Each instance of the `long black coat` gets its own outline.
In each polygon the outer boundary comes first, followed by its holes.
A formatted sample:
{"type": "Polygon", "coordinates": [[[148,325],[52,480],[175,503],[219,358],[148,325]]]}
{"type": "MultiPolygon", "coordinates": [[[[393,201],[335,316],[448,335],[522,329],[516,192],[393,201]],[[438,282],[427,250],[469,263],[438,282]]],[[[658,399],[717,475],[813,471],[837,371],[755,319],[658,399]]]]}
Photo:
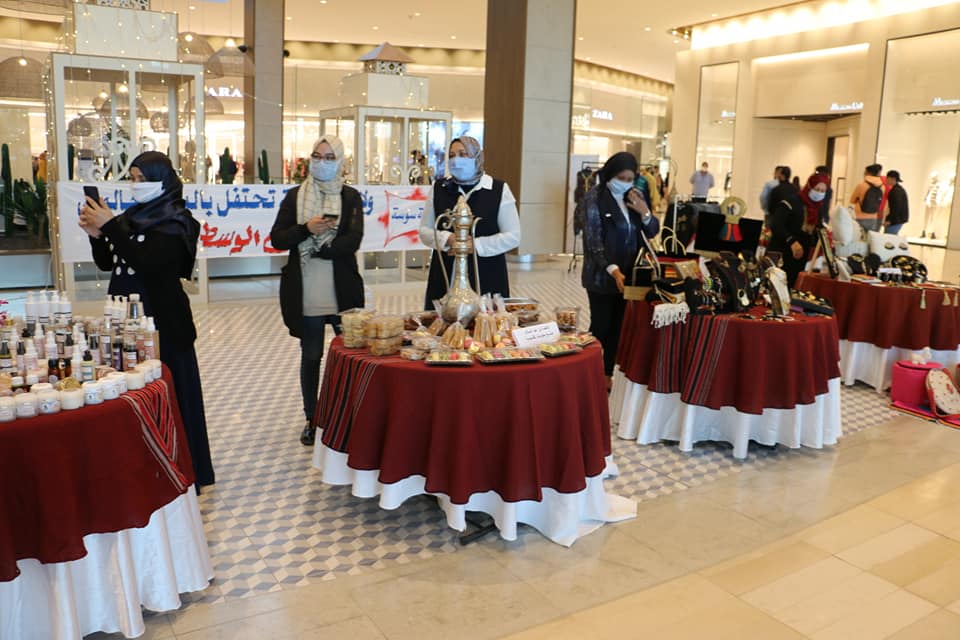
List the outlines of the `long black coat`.
{"type": "MultiPolygon", "coordinates": [[[[342,211],[337,235],[329,244],[325,245],[313,259],[327,259],[333,261],[334,284],[339,312],[364,306],[364,285],[359,270],[356,257],[363,235],[363,207],[360,192],[344,184],[341,194],[342,211]]],[[[311,235],[306,226],[297,222],[297,196],[299,186],[288,191],[282,202],[275,222],[271,231],[271,244],[275,249],[290,251],[287,264],[282,268],[279,294],[282,316],[285,324],[294,337],[303,337],[303,281],[298,246],[311,235]]]]}

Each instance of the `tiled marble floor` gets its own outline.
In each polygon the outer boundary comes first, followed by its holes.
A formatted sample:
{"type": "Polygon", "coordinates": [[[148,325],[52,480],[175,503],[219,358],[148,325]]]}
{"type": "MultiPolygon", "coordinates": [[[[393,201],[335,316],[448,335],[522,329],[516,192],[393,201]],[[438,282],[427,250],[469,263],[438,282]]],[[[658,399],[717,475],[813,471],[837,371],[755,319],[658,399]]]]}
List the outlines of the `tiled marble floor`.
{"type": "MultiPolygon", "coordinates": [[[[924,620],[930,625],[951,623],[956,599],[959,495],[945,502],[955,470],[929,480],[918,479],[960,461],[960,432],[889,413],[881,396],[863,386],[844,390],[844,437],[837,447],[821,450],[752,447],[747,462],[734,461],[725,445],[704,445],[688,456],[667,445],[644,447],[615,439],[615,453],[623,474],[607,487],[641,502],[637,520],[605,527],[565,550],[527,528],[514,544],[491,538],[466,548],[459,547],[436,507],[426,500],[411,500],[393,513],[320,483],[305,449],[295,440],[300,426],[296,341],[285,335],[274,300],[249,299],[241,284],[232,284],[220,293],[227,301],[196,309],[199,354],[218,481],[201,499],[217,578],[207,591],[186,596],[182,611],[151,617],[147,638],[351,638],[497,638],[533,627],[530,637],[779,637],[776,633],[842,633],[862,615],[886,630],[924,620]],[[801,615],[806,598],[793,599],[792,582],[777,583],[812,568],[828,560],[825,581],[841,592],[816,619],[801,615]],[[904,527],[906,532],[871,545],[867,541],[904,527]],[[708,568],[743,554],[742,562],[708,568]],[[851,601],[851,592],[876,595],[851,601]],[[841,586],[863,574],[845,593],[841,586]],[[891,618],[882,624],[876,608],[891,618]]],[[[514,272],[515,291],[551,304],[586,301],[576,275],[567,275],[565,261],[514,272]]],[[[417,307],[422,284],[374,286],[377,307],[385,312],[417,307]]]]}

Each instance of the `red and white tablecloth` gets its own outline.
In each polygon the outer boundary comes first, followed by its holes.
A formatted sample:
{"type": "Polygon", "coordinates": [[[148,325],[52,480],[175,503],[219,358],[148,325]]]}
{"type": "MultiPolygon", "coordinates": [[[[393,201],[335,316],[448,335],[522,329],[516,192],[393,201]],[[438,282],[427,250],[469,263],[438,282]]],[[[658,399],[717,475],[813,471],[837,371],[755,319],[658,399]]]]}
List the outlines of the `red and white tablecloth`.
{"type": "Polygon", "coordinates": [[[380,496],[381,507],[392,510],[412,496],[425,493],[437,495],[452,529],[465,530],[465,511],[481,511],[492,514],[503,538],[514,540],[518,522],[533,525],[551,540],[567,545],[604,523],[636,516],[636,503],[605,493],[602,478],[615,472],[610,455],[610,422],[599,346],[592,345],[579,354],[530,364],[478,365],[463,368],[435,367],[394,357],[380,358],[343,347],[339,338],[330,347],[316,414],[317,425],[324,431],[315,444],[314,465],[323,470],[323,482],[350,486],[357,497],[380,496]]]}
{"type": "Polygon", "coordinates": [[[852,385],[858,380],[867,383],[882,392],[890,387],[893,364],[900,360],[909,360],[912,353],[929,347],[933,353],[932,360],[951,368],[960,363],[960,305],[956,292],[935,288],[898,287],[839,281],[818,275],[801,274],[796,289],[808,291],[827,299],[834,305],[840,340],[841,375],[845,384],[852,385]]]}
{"type": "Polygon", "coordinates": [[[164,370],[164,378],[112,401],[68,412],[0,424],[0,542],[0,640],[67,640],[98,631],[119,632],[131,638],[144,633],[141,606],[157,612],[180,607],[179,593],[204,589],[213,575],[193,484],[193,469],[169,371],[164,370]]]}
{"type": "Polygon", "coordinates": [[[735,457],[745,457],[749,440],[769,445],[780,443],[792,447],[807,446],[818,447],[835,443],[841,432],[837,327],[832,318],[795,315],[787,322],[761,321],[759,309],[748,319],[733,315],[691,316],[685,322],[655,329],[652,325],[653,305],[642,301],[631,301],[627,306],[618,353],[619,373],[611,402],[619,437],[648,444],[664,440],[677,440],[682,451],[690,451],[696,442],[710,440],[733,443],[735,457]]]}

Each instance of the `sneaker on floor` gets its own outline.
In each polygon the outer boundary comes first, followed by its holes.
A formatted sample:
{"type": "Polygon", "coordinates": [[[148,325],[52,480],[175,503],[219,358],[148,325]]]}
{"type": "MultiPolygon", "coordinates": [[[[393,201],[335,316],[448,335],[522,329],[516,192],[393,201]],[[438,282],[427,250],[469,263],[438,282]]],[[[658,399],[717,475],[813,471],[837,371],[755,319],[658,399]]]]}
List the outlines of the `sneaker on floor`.
{"type": "Polygon", "coordinates": [[[300,442],[305,446],[313,446],[315,441],[315,437],[316,429],[308,421],[302,431],[300,435],[300,442]]]}

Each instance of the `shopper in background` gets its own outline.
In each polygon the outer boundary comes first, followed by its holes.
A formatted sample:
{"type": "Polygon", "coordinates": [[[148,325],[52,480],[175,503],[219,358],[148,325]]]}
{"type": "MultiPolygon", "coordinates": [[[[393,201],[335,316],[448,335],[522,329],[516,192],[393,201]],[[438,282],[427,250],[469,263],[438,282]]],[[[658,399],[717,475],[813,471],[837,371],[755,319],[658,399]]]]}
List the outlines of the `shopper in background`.
{"type": "Polygon", "coordinates": [[[764,220],[765,224],[768,224],[769,212],[769,206],[768,202],[770,194],[781,182],[781,174],[782,166],[779,165],[774,168],[772,180],[765,183],[759,197],[759,201],[761,209],[764,213],[764,220]]]}
{"type": "Polygon", "coordinates": [[[598,172],[599,183],[585,195],[583,204],[586,221],[584,235],[584,262],[581,281],[587,291],[591,315],[590,331],[596,336],[603,348],[604,367],[608,389],[610,388],[625,307],[623,295],[627,274],[631,272],[643,243],[640,234],[652,239],[659,231],[659,220],[653,216],[640,194],[633,186],[638,164],[632,153],[620,152],[610,157],[598,172]]]}
{"type": "Polygon", "coordinates": [[[201,383],[194,344],[197,336],[189,301],[179,280],[191,278],[195,262],[200,225],[186,208],[182,193],[182,185],[169,158],[163,153],[152,151],[138,155],[133,161],[130,169],[133,197],[137,204],[115,217],[102,199],[98,203],[89,197],[81,210],[79,224],[89,236],[94,260],[100,270],[112,271],[108,294],[127,296],[135,292],[140,295],[146,315],[153,316],[160,334],[160,359],[170,370],[187,437],[197,485],[206,486],[216,482],[209,447],[201,383]]]}
{"type": "Polygon", "coordinates": [[[827,196],[830,180],[830,176],[822,173],[814,173],[808,179],[800,194],[801,199],[805,206],[805,217],[803,228],[805,233],[812,234],[817,227],[823,224],[823,204],[827,196]]]}
{"type": "Polygon", "coordinates": [[[314,413],[318,395],[319,373],[324,347],[326,326],[331,325],[336,335],[340,333],[340,312],[364,306],[364,287],[356,257],[363,235],[363,206],[360,192],[343,183],[344,144],[335,136],[323,136],[314,145],[310,158],[309,177],[285,194],[271,232],[271,243],[277,249],[290,251],[287,264],[282,270],[279,296],[283,319],[291,335],[300,339],[301,353],[300,382],[306,423],[299,438],[303,445],[312,446],[315,440],[314,413]]]}
{"type": "Polygon", "coordinates": [[[849,203],[854,207],[857,221],[866,231],[878,231],[880,228],[882,205],[885,199],[885,182],[881,176],[882,166],[878,164],[873,164],[865,167],[864,179],[854,190],[849,203]]]}
{"type": "Polygon", "coordinates": [[[804,231],[804,224],[806,217],[806,209],[798,191],[790,179],[792,171],[784,165],[781,169],[781,182],[771,193],[768,200],[770,211],[770,227],[771,235],[768,245],[767,252],[780,252],[783,260],[783,268],[787,275],[788,285],[793,287],[799,274],[805,266],[807,250],[814,245],[812,235],[804,231]]]}
{"type": "Polygon", "coordinates": [[[713,175],[709,171],[709,164],[704,160],[699,171],[694,172],[689,181],[692,186],[692,192],[693,200],[704,202],[706,201],[710,191],[715,185],[715,181],[713,175]]]}
{"type": "MultiPolygon", "coordinates": [[[[419,234],[422,243],[433,249],[424,304],[425,309],[434,309],[433,301],[446,295],[448,284],[444,279],[439,260],[444,260],[448,275],[453,273],[453,256],[451,252],[452,232],[448,230],[438,231],[435,239],[434,226],[437,217],[455,207],[460,195],[464,195],[474,215],[480,218],[473,241],[478,257],[481,293],[499,293],[506,297],[510,295],[508,274],[505,253],[520,246],[521,232],[515,197],[506,183],[484,173],[483,152],[478,141],[470,136],[462,136],[453,140],[449,148],[449,177],[438,181],[433,185],[426,201],[419,234]]],[[[475,282],[473,260],[469,264],[470,281],[475,282]]]]}
{"type": "Polygon", "coordinates": [[[833,191],[831,186],[832,178],[829,168],[825,165],[816,166],[815,174],[825,176],[827,181],[827,187],[826,194],[821,203],[820,221],[824,224],[828,224],[830,220],[830,209],[832,202],[833,191]]]}
{"type": "Polygon", "coordinates": [[[886,214],[884,220],[884,232],[888,234],[898,234],[905,223],[909,222],[909,206],[907,193],[902,185],[900,174],[897,170],[889,170],[886,175],[886,182],[888,189],[886,204],[886,214]]]}

